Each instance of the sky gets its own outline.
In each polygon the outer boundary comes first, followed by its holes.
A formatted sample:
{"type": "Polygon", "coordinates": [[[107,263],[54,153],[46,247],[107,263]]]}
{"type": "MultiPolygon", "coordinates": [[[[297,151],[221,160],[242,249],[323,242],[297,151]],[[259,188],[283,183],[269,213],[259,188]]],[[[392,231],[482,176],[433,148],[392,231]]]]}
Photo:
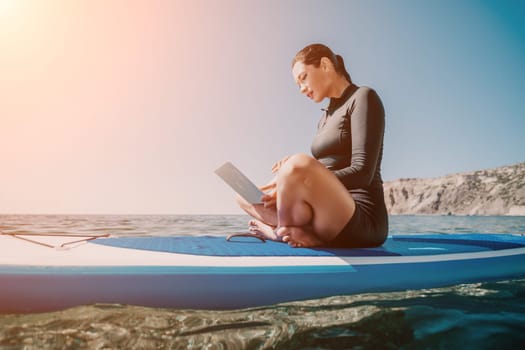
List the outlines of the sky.
{"type": "Polygon", "coordinates": [[[432,177],[525,162],[525,1],[441,0],[357,0],[337,1],[281,0],[0,0],[0,214],[241,214],[234,202],[233,192],[212,171],[229,160],[259,185],[271,178],[271,164],[289,154],[310,153],[310,144],[327,99],[318,105],[301,95],[291,73],[291,61],[296,52],[308,44],[321,42],[343,57],[355,84],[375,88],[386,109],[386,124],[382,173],[384,181],[401,178],[432,177]]]}

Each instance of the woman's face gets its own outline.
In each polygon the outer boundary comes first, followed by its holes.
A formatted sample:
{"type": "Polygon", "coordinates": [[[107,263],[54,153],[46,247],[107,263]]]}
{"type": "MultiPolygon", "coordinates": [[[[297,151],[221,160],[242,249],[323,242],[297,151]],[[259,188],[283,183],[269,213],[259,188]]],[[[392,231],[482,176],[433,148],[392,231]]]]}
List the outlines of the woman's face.
{"type": "Polygon", "coordinates": [[[317,103],[322,101],[327,96],[328,86],[329,85],[326,74],[326,70],[322,62],[317,68],[313,65],[306,65],[302,62],[298,61],[294,65],[292,69],[293,76],[300,89],[300,92],[317,103]]]}

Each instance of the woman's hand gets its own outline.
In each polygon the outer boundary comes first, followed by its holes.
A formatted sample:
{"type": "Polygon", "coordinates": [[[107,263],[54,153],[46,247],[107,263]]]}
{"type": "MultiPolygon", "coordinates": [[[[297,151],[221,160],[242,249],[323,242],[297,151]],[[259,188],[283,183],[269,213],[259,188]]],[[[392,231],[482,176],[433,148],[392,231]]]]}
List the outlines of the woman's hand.
{"type": "Polygon", "coordinates": [[[265,185],[260,187],[261,191],[265,192],[265,193],[261,198],[261,203],[262,201],[264,207],[267,208],[272,207],[276,207],[277,192],[276,191],[276,180],[274,177],[269,183],[265,185]]]}
{"type": "Polygon", "coordinates": [[[277,162],[273,164],[272,169],[271,168],[272,173],[276,173],[284,164],[290,157],[291,156],[286,156],[277,162]]]}
{"type": "MultiPolygon", "coordinates": [[[[274,177],[269,183],[265,185],[260,187],[261,191],[266,193],[260,198],[265,208],[276,207],[277,194],[276,191],[276,177],[274,177]]],[[[272,173],[276,173],[284,164],[291,156],[285,156],[285,157],[273,164],[271,169],[272,173]]]]}
{"type": "MultiPolygon", "coordinates": [[[[260,187],[260,190],[265,193],[261,198],[262,203],[265,208],[276,207],[277,194],[276,191],[276,177],[274,177],[269,183],[260,187]]],[[[286,156],[277,162],[273,164],[272,169],[271,168],[272,173],[276,173],[284,164],[291,156],[286,156]]]]}
{"type": "Polygon", "coordinates": [[[261,199],[262,203],[265,208],[276,207],[276,191],[271,192],[273,193],[268,193],[262,196],[261,199]]]}

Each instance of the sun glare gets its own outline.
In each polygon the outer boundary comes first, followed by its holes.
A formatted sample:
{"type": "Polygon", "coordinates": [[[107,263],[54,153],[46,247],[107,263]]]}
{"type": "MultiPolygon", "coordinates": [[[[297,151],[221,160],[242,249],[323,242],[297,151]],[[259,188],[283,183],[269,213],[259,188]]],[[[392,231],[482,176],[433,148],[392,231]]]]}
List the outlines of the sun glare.
{"type": "Polygon", "coordinates": [[[5,16],[9,16],[15,10],[17,2],[16,0],[0,0],[0,16],[4,17],[5,16]]]}
{"type": "Polygon", "coordinates": [[[21,1],[15,0],[0,0],[0,28],[14,21],[19,15],[22,5],[21,1]]]}

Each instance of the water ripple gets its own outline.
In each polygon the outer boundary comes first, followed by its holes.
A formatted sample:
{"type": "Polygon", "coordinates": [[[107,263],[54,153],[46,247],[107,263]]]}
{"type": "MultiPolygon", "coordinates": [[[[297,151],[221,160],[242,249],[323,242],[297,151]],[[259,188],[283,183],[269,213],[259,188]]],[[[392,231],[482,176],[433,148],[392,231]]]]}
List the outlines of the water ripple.
{"type": "Polygon", "coordinates": [[[158,349],[339,349],[343,348],[380,349],[458,348],[467,349],[507,348],[525,343],[525,279],[514,281],[468,284],[445,288],[388,293],[376,293],[334,297],[241,310],[215,311],[163,309],[103,304],[77,307],[59,312],[23,315],[0,315],[0,349],[158,349]]]}

